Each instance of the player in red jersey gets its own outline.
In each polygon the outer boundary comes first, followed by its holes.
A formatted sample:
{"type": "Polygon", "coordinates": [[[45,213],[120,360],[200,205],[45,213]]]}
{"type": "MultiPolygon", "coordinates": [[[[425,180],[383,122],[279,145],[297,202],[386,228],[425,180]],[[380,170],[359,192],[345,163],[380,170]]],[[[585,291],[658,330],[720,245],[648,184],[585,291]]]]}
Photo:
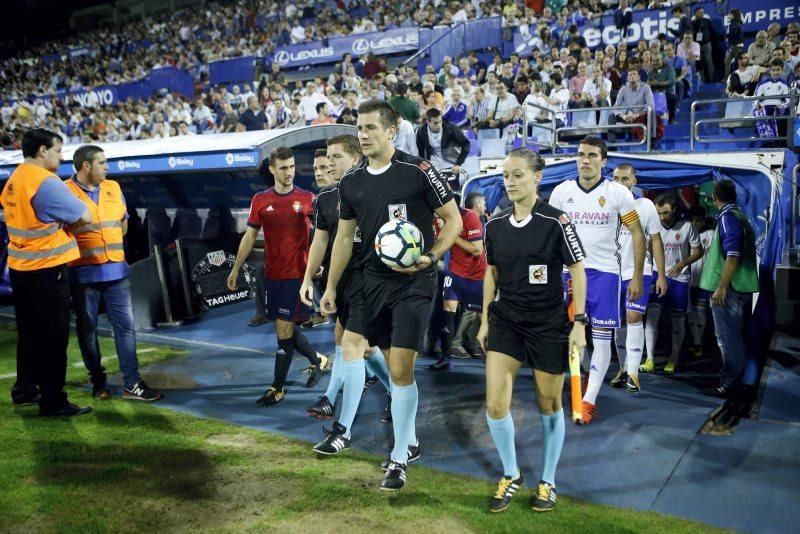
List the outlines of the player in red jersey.
{"type": "Polygon", "coordinates": [[[257,401],[257,406],[264,407],[276,404],[285,398],[285,383],[295,349],[308,358],[312,365],[306,386],[312,388],[318,383],[327,364],[327,358],[313,349],[303,334],[295,328],[295,323],[308,319],[308,309],[299,301],[299,291],[308,258],[310,224],[314,194],[294,186],[295,162],[292,150],[287,147],[277,147],[269,155],[269,169],[275,178],[275,186],[257,194],[252,198],[248,227],[240,243],[235,263],[227,281],[228,289],[236,290],[239,270],[251,253],[260,229],[264,227],[266,306],[268,318],[274,320],[278,344],[273,383],[257,401]]]}
{"type": "Polygon", "coordinates": [[[442,339],[442,356],[437,362],[428,366],[431,371],[446,371],[452,369],[451,352],[453,337],[455,333],[455,320],[459,303],[463,303],[465,311],[482,312],[483,280],[487,265],[483,243],[484,231],[482,222],[476,208],[479,203],[484,201],[483,196],[479,194],[472,194],[467,197],[464,208],[459,208],[463,225],[462,231],[450,251],[450,261],[443,283],[443,298],[444,326],[442,339]]]}

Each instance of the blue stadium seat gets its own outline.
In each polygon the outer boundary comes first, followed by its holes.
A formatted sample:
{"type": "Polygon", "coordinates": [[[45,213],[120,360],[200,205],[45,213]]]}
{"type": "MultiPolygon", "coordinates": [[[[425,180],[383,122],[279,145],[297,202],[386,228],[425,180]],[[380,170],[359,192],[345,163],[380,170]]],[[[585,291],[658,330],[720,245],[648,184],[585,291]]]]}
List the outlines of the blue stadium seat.
{"type": "Polygon", "coordinates": [[[209,210],[207,218],[203,226],[200,237],[201,240],[209,240],[224,237],[236,233],[236,222],[229,208],[220,206],[209,210]]]}
{"type": "Polygon", "coordinates": [[[179,208],[176,213],[175,218],[173,221],[170,233],[170,241],[177,239],[199,239],[201,235],[202,225],[202,221],[195,208],[179,208]]]}
{"type": "Polygon", "coordinates": [[[477,140],[480,145],[482,141],[488,139],[500,139],[500,132],[498,128],[488,129],[478,130],[477,135],[477,140]]]}
{"type": "Polygon", "coordinates": [[[484,139],[481,143],[481,158],[504,158],[506,154],[506,144],[504,139],[484,139]]]}

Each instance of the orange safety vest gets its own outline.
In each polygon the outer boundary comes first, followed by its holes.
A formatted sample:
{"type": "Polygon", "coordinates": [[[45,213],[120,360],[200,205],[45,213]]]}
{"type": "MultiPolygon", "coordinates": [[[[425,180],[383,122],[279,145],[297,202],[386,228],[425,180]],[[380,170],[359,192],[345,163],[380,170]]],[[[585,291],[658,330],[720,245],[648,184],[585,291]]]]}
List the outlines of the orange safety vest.
{"type": "Polygon", "coordinates": [[[45,179],[56,176],[51,172],[37,165],[24,163],[19,165],[9,179],[0,196],[0,202],[3,206],[9,238],[8,253],[8,266],[12,269],[20,271],[30,271],[59,266],[79,257],[79,253],[76,241],[63,227],[63,223],[44,223],[38,220],[31,201],[45,179]]]}
{"type": "Polygon", "coordinates": [[[110,262],[125,262],[122,227],[122,221],[126,212],[126,207],[118,183],[110,180],[105,180],[99,184],[99,198],[97,204],[92,200],[75,180],[67,180],[67,186],[72,190],[76,197],[87,205],[92,217],[91,223],[78,227],[73,230],[80,252],[80,258],[69,262],[70,267],[100,264],[110,262]]]}

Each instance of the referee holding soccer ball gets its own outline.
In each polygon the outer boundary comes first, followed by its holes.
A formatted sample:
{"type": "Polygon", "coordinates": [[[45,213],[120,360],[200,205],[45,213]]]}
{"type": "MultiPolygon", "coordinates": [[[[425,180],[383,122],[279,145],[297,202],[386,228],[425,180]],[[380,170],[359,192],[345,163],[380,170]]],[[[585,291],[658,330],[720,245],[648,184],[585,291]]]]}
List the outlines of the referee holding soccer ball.
{"type": "Polygon", "coordinates": [[[404,486],[409,458],[409,446],[416,448],[415,419],[418,402],[418,392],[413,373],[415,358],[431,314],[437,283],[435,263],[442,254],[451,248],[462,227],[460,214],[449,187],[429,162],[394,149],[391,142],[397,133],[398,115],[387,102],[372,100],[359,105],[357,125],[359,141],[366,160],[343,175],[339,185],[340,219],[333,247],[329,278],[321,303],[323,314],[335,313],[336,286],[352,254],[352,242],[356,225],[361,229],[363,263],[363,298],[369,346],[379,346],[386,356],[392,383],[392,414],[395,443],[381,489],[395,492],[404,486]],[[391,269],[379,259],[372,244],[381,226],[393,218],[409,220],[421,231],[427,250],[411,268],[391,269]],[[444,228],[435,242],[433,232],[434,213],[445,221],[444,228]]]}
{"type": "Polygon", "coordinates": [[[503,164],[504,185],[513,206],[492,218],[486,225],[485,242],[488,266],[485,274],[482,318],[478,339],[487,354],[486,367],[487,393],[487,422],[505,472],[489,505],[490,512],[501,512],[508,507],[514,494],[525,482],[516,462],[514,423],[510,411],[514,382],[523,362],[533,367],[536,394],[543,428],[543,472],[532,502],[533,511],[550,511],[556,503],[555,472],[564,439],[565,425],[561,397],[570,348],[584,349],[585,343],[585,313],[586,279],[582,261],[585,254],[574,227],[567,215],[542,201],[536,192],[545,166],[541,156],[527,148],[518,148],[509,153],[503,164]],[[572,278],[575,313],[571,331],[563,294],[562,273],[564,264],[568,267],[572,278]]]}

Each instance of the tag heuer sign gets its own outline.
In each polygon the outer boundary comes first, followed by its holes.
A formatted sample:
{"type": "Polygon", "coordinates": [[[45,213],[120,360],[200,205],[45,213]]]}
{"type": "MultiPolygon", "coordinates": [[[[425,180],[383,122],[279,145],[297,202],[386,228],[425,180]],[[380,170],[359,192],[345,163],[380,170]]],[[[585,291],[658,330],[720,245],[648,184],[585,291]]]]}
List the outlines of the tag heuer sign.
{"type": "Polygon", "coordinates": [[[208,253],[193,269],[191,275],[193,301],[196,309],[205,310],[236,302],[255,298],[255,272],[249,264],[245,263],[240,270],[236,290],[230,291],[227,287],[227,279],[235,262],[235,256],[221,250],[208,253]]]}

